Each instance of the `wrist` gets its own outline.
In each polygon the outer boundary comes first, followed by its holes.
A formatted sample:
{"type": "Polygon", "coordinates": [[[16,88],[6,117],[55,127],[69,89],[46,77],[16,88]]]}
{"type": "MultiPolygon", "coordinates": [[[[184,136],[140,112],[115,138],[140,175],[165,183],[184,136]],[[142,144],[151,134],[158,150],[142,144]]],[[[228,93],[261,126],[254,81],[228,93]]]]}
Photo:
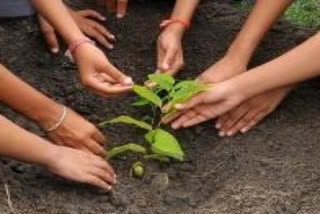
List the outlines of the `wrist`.
{"type": "Polygon", "coordinates": [[[249,63],[253,54],[255,47],[251,45],[247,45],[243,43],[236,42],[232,44],[227,51],[226,56],[244,64],[247,66],[249,63]]]}
{"type": "Polygon", "coordinates": [[[44,130],[48,130],[55,126],[61,116],[63,108],[63,106],[58,104],[54,102],[50,103],[52,104],[47,105],[47,107],[43,107],[38,110],[36,115],[34,119],[44,130]]]}

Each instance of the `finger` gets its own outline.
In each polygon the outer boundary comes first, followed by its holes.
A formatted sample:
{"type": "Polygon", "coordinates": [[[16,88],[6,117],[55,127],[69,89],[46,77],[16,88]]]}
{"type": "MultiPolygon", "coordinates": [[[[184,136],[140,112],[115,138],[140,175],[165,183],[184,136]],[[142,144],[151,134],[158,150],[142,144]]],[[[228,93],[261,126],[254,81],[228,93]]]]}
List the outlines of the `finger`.
{"type": "Polygon", "coordinates": [[[177,54],[177,50],[174,48],[168,48],[166,51],[166,52],[164,56],[163,60],[160,65],[160,69],[165,72],[171,69],[177,54]]]}
{"type": "Polygon", "coordinates": [[[116,4],[115,0],[105,0],[106,9],[111,11],[114,12],[115,12],[116,8],[116,4]]]}
{"type": "Polygon", "coordinates": [[[215,105],[210,105],[211,110],[210,111],[210,115],[209,115],[205,117],[204,116],[200,114],[192,119],[187,121],[182,124],[182,126],[186,128],[189,127],[193,126],[211,119],[214,119],[219,116],[227,112],[228,110],[224,104],[223,101],[222,103],[218,103],[215,105]]]}
{"type": "Polygon", "coordinates": [[[39,16],[40,27],[42,32],[43,33],[47,44],[50,51],[55,54],[59,52],[59,45],[58,40],[55,33],[54,29],[43,17],[39,16]]]}
{"type": "Polygon", "coordinates": [[[227,136],[231,136],[233,134],[230,131],[235,124],[243,117],[245,116],[250,109],[248,109],[249,107],[245,104],[242,105],[235,109],[231,110],[230,114],[229,112],[229,117],[227,121],[223,124],[221,129],[222,131],[223,132],[227,134],[227,136]]]}
{"type": "Polygon", "coordinates": [[[229,131],[231,135],[233,135],[242,130],[244,130],[245,126],[246,128],[250,122],[258,115],[259,115],[259,112],[257,111],[249,111],[251,112],[247,112],[237,123],[232,129],[233,130],[229,131]]]}
{"type": "Polygon", "coordinates": [[[228,112],[219,117],[216,123],[215,128],[217,129],[221,129],[223,124],[227,121],[229,117],[229,113],[228,112]]]}
{"type": "Polygon", "coordinates": [[[193,108],[197,106],[198,105],[205,103],[205,99],[206,93],[201,93],[197,95],[185,103],[183,104],[176,104],[174,107],[178,110],[185,110],[193,108]]]}
{"type": "Polygon", "coordinates": [[[180,59],[177,59],[171,67],[166,73],[172,76],[175,76],[184,66],[184,64],[183,59],[179,58],[180,59]]]}
{"type": "Polygon", "coordinates": [[[170,123],[180,117],[183,113],[183,112],[176,111],[172,113],[168,113],[170,114],[164,116],[161,120],[162,123],[166,124],[170,123]]]}
{"type": "Polygon", "coordinates": [[[246,133],[247,132],[253,128],[255,126],[262,120],[263,120],[268,113],[264,112],[260,112],[262,113],[257,114],[249,123],[239,130],[243,133],[246,133]]]}
{"type": "Polygon", "coordinates": [[[96,40],[105,47],[109,49],[113,49],[113,45],[102,35],[101,34],[99,31],[92,26],[90,27],[89,27],[85,29],[84,28],[84,33],[91,37],[92,38],[96,40]]]}
{"type": "Polygon", "coordinates": [[[88,170],[90,174],[91,174],[97,177],[102,180],[108,184],[115,185],[116,183],[116,179],[114,177],[104,170],[100,168],[94,167],[90,167],[90,169],[88,170]]]}
{"type": "Polygon", "coordinates": [[[93,139],[101,145],[105,145],[107,143],[107,139],[101,132],[97,130],[97,132],[96,130],[92,136],[93,139]]]}
{"type": "Polygon", "coordinates": [[[78,14],[84,17],[88,17],[95,18],[99,20],[104,21],[106,20],[106,17],[102,16],[101,14],[94,10],[90,9],[85,9],[87,10],[82,10],[78,12],[78,14]]]}
{"type": "Polygon", "coordinates": [[[109,63],[107,63],[104,69],[105,73],[109,75],[112,78],[118,82],[129,86],[133,85],[133,83],[132,78],[129,77],[120,72],[120,71],[111,64],[109,63]]]}
{"type": "Polygon", "coordinates": [[[110,185],[107,183],[102,179],[93,174],[91,174],[87,176],[86,179],[85,183],[90,184],[103,189],[107,191],[110,191],[112,189],[111,185],[110,185]]]}
{"type": "Polygon", "coordinates": [[[102,156],[105,156],[106,154],[106,152],[101,145],[97,142],[91,139],[87,140],[84,146],[91,152],[94,154],[102,156]]]}
{"type": "Polygon", "coordinates": [[[89,84],[88,86],[93,90],[103,94],[107,96],[113,95],[126,93],[131,91],[132,90],[132,86],[125,86],[121,84],[112,84],[112,85],[106,82],[104,82],[92,80],[89,84]]]}
{"type": "Polygon", "coordinates": [[[98,23],[94,22],[93,25],[96,30],[98,30],[98,33],[99,31],[102,35],[110,40],[115,40],[115,36],[103,26],[98,23]]]}
{"type": "MultiPolygon", "coordinates": [[[[108,162],[106,162],[103,158],[99,157],[96,156],[94,160],[94,162],[95,166],[99,167],[101,169],[110,174],[111,177],[115,180],[116,176],[115,172],[111,166],[110,166],[108,162]]],[[[115,182],[117,181],[113,181],[115,182]]]]}
{"type": "Polygon", "coordinates": [[[123,18],[125,15],[127,10],[128,0],[118,0],[117,9],[117,18],[123,18]]]}
{"type": "Polygon", "coordinates": [[[198,113],[193,110],[190,110],[180,116],[177,120],[172,123],[171,127],[174,129],[178,129],[182,127],[185,122],[191,120],[199,115],[198,113]]]}

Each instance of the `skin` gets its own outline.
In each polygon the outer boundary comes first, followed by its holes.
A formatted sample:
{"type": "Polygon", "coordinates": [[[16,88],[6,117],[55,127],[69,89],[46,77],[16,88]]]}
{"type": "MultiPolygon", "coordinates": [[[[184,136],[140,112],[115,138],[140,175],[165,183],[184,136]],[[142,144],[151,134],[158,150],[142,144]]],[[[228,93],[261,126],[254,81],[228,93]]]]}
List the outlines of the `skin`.
{"type": "Polygon", "coordinates": [[[116,12],[117,18],[121,19],[122,18],[126,15],[127,11],[128,4],[128,0],[101,0],[99,1],[104,1],[105,5],[107,10],[114,11],[116,12]]]}
{"type": "MultiPolygon", "coordinates": [[[[131,90],[133,82],[131,78],[122,73],[109,62],[104,53],[93,45],[88,43],[84,43],[77,47],[73,53],[73,57],[78,67],[81,82],[86,87],[96,93],[103,96],[108,97],[127,92],[131,90]]],[[[47,20],[69,45],[74,43],[85,37],[73,19],[61,0],[50,1],[50,3],[44,0],[31,0],[34,6],[42,17],[47,20]],[[59,13],[59,17],[55,15],[59,13]]]]}
{"type": "MultiPolygon", "coordinates": [[[[207,84],[212,84],[222,82],[247,71],[247,67],[254,52],[264,37],[266,33],[272,26],[277,19],[292,2],[292,0],[281,0],[274,4],[274,2],[265,0],[258,0],[250,15],[242,29],[232,44],[223,58],[213,65],[198,77],[197,81],[207,84]]],[[[268,91],[250,99],[246,100],[238,106],[218,118],[215,127],[220,130],[219,133],[220,137],[227,136],[231,136],[239,132],[245,132],[254,127],[259,122],[274,110],[291,90],[294,86],[292,85],[268,91]]]]}
{"type": "MultiPolygon", "coordinates": [[[[171,118],[173,121],[172,126],[176,128],[185,127],[189,127],[217,117],[237,106],[242,102],[264,92],[294,84],[320,75],[320,62],[318,59],[320,52],[320,34],[318,33],[301,45],[290,51],[284,55],[270,62],[253,69],[249,72],[244,73],[228,80],[211,86],[209,90],[196,96],[189,101],[183,104],[179,104],[175,106],[181,113],[177,118],[171,118]]],[[[262,117],[262,113],[258,113],[258,118],[262,117]]]]}
{"type": "MultiPolygon", "coordinates": [[[[171,75],[175,75],[184,65],[184,58],[183,53],[182,42],[183,36],[186,30],[186,26],[185,26],[180,23],[173,23],[165,28],[160,35],[157,42],[157,69],[156,73],[166,72],[171,75]]],[[[187,4],[184,0],[177,0],[173,11],[169,19],[176,19],[183,20],[187,22],[190,22],[198,4],[199,4],[200,0],[189,0],[187,4]]],[[[108,9],[112,11],[116,11],[118,18],[123,18],[126,13],[128,4],[128,0],[104,0],[105,4],[108,9]]],[[[146,84],[152,87],[152,84],[148,83],[146,84]]]]}
{"type": "MultiPolygon", "coordinates": [[[[186,26],[180,23],[173,23],[165,28],[160,35],[157,42],[157,73],[165,72],[171,75],[175,75],[180,70],[181,70],[184,65],[184,58],[183,53],[182,42],[183,36],[186,30],[186,26]]],[[[185,0],[177,0],[173,11],[170,18],[172,20],[176,19],[185,21],[190,22],[198,4],[199,4],[199,0],[189,0],[186,4],[185,0]]]]}
{"type": "Polygon", "coordinates": [[[116,184],[116,177],[114,172],[108,163],[106,162],[100,157],[86,152],[52,144],[45,140],[19,127],[4,117],[0,115],[0,156],[17,159],[18,160],[35,164],[42,166],[54,173],[64,178],[93,185],[108,191],[112,188],[112,185],[116,184]]]}
{"type": "MultiPolygon", "coordinates": [[[[69,12],[72,17],[78,26],[84,34],[91,38],[95,40],[108,49],[113,49],[113,44],[111,43],[115,41],[115,36],[102,25],[93,19],[104,22],[106,18],[97,12],[89,9],[85,10],[75,11],[69,8],[69,12]]],[[[47,43],[48,48],[51,52],[55,54],[59,52],[60,48],[58,41],[56,32],[53,26],[48,23],[43,17],[39,15],[38,18],[41,30],[47,43]]]]}

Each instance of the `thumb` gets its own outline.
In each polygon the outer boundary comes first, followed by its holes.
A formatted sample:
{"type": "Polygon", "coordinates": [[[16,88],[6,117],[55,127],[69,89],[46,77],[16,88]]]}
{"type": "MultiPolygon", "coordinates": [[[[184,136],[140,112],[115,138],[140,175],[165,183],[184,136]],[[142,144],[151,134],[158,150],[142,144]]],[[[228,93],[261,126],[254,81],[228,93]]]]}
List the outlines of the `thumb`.
{"type": "Polygon", "coordinates": [[[174,49],[176,48],[168,48],[163,59],[163,61],[160,66],[162,66],[159,68],[163,70],[161,71],[166,71],[170,69],[173,63],[177,53],[178,52],[174,49]]]}
{"type": "Polygon", "coordinates": [[[44,36],[49,49],[52,53],[56,53],[55,54],[59,52],[59,45],[58,40],[56,36],[54,28],[46,21],[43,17],[39,16],[39,21],[41,30],[44,36]]]}

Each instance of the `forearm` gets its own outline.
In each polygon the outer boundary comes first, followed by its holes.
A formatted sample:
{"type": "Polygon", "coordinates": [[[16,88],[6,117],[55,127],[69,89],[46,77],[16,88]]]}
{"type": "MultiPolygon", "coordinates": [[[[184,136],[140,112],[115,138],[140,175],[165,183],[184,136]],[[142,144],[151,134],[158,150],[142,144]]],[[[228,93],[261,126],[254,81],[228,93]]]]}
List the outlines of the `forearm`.
{"type": "Polygon", "coordinates": [[[33,5],[42,16],[45,17],[48,22],[53,25],[56,30],[61,34],[64,39],[68,44],[72,43],[80,38],[84,37],[84,35],[83,34],[74,21],[68,11],[62,0],[32,0],[33,5]]]}
{"type": "Polygon", "coordinates": [[[301,45],[290,51],[286,54],[270,62],[253,69],[250,71],[236,77],[230,80],[232,85],[246,97],[250,97],[272,89],[282,87],[293,84],[318,76],[320,73],[320,62],[319,58],[320,52],[320,33],[317,34],[301,45]]]}
{"type": "Polygon", "coordinates": [[[40,165],[46,165],[52,158],[54,150],[55,145],[53,145],[37,136],[19,127],[4,117],[0,115],[0,156],[11,158],[26,162],[39,164],[40,165]]]}
{"type": "Polygon", "coordinates": [[[248,64],[255,50],[260,43],[266,33],[278,19],[285,10],[294,0],[279,0],[275,1],[265,0],[257,0],[255,5],[252,11],[242,29],[230,47],[227,53],[228,56],[233,57],[247,64],[248,64]]]}
{"type": "Polygon", "coordinates": [[[0,64],[0,101],[8,105],[17,111],[22,113],[31,119],[35,121],[45,128],[49,128],[56,123],[56,121],[61,113],[61,106],[55,102],[34,89],[30,86],[15,76],[9,71],[4,67],[0,64]]]}
{"type": "MultiPolygon", "coordinates": [[[[190,22],[197,7],[200,1],[201,0],[188,0],[188,2],[185,1],[187,0],[177,0],[173,11],[171,15],[170,19],[177,19],[186,21],[190,22]]],[[[184,33],[186,29],[185,26],[184,26],[180,24],[174,24],[176,25],[171,25],[170,27],[182,36],[184,33]]]]}

